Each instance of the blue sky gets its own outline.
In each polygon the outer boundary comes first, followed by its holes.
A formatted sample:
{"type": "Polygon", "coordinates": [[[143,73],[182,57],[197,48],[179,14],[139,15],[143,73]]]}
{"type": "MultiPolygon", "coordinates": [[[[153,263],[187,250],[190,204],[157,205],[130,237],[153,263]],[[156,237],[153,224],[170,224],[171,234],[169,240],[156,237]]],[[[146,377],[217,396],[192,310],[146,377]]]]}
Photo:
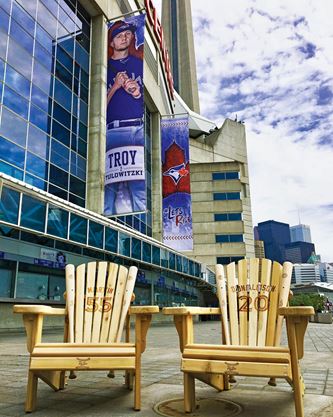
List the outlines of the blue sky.
{"type": "Polygon", "coordinates": [[[249,162],[253,223],[272,219],[295,225],[299,222],[310,225],[313,242],[323,261],[333,262],[333,53],[333,26],[331,20],[333,5],[332,0],[191,0],[192,8],[201,114],[221,125],[226,117],[245,121],[249,162]]]}

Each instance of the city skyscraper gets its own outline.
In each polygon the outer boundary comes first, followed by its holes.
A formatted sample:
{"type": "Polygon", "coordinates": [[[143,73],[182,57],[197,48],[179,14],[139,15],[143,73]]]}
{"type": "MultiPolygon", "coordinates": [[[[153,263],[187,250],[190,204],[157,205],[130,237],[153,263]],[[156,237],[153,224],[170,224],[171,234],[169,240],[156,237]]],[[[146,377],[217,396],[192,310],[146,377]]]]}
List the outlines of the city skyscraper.
{"type": "Polygon", "coordinates": [[[312,243],[311,236],[310,226],[302,224],[297,224],[299,225],[291,226],[290,228],[291,242],[305,242],[312,243]]]}
{"type": "Polygon", "coordinates": [[[269,259],[277,261],[281,263],[285,261],[285,245],[290,244],[290,233],[289,224],[284,223],[272,220],[267,221],[258,223],[258,229],[260,240],[264,240],[265,256],[269,259]]]}

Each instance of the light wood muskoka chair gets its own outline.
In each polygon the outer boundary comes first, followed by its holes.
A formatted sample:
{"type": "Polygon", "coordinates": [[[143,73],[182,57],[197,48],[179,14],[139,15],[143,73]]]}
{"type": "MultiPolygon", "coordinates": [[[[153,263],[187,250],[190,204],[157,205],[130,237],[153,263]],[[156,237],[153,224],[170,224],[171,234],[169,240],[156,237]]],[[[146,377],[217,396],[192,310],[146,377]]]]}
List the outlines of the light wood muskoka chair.
{"type": "Polygon", "coordinates": [[[195,408],[195,377],[219,390],[229,389],[229,381],[238,375],[269,377],[269,385],[275,385],[275,378],[284,378],[293,386],[296,417],[304,417],[303,401],[304,385],[300,371],[299,361],[303,356],[304,336],[309,319],[314,312],[313,307],[287,307],[293,265],[287,261],[282,265],[266,259],[253,259],[240,260],[238,264],[232,263],[224,268],[221,264],[216,266],[216,285],[220,308],[203,308],[197,307],[163,308],[164,314],[173,314],[176,327],[179,335],[182,354],[181,369],[184,374],[184,407],[186,412],[192,412],[195,408]],[[220,314],[222,326],[222,345],[199,344],[193,342],[193,318],[194,314],[220,314]],[[286,320],[288,343],[288,347],[280,347],[280,341],[284,316],[286,320]]]}
{"type": "Polygon", "coordinates": [[[74,371],[101,370],[125,370],[125,382],[127,387],[132,389],[134,377],[134,410],[140,410],[141,396],[140,384],[141,374],[141,354],[145,351],[146,335],[151,319],[151,314],[159,311],[157,306],[130,307],[137,273],[137,268],[133,266],[128,269],[115,263],[101,262],[91,262],[77,266],[66,265],[66,308],[56,308],[40,305],[14,305],[14,313],[22,313],[27,335],[27,347],[30,354],[26,403],[25,412],[33,412],[36,406],[38,377],[45,382],[56,391],[65,387],[65,371],[71,371],[71,376],[75,378],[74,371]],[[65,331],[63,343],[42,343],[42,337],[43,317],[48,316],[65,316],[65,331]],[[130,344],[129,337],[130,321],[129,316],[133,314],[136,316],[135,323],[135,341],[130,344]],[[124,325],[125,327],[125,342],[121,342],[124,325]]]}

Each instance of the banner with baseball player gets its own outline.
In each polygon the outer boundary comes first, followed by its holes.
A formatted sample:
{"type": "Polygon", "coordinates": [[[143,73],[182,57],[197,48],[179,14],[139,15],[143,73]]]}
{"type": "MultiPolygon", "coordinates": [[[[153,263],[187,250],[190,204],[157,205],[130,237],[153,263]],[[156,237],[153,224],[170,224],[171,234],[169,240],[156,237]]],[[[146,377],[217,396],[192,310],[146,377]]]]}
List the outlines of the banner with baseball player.
{"type": "Polygon", "coordinates": [[[188,118],[174,118],[170,119],[162,119],[161,123],[162,157],[162,188],[163,202],[162,206],[163,212],[163,242],[170,247],[176,250],[183,251],[188,251],[193,250],[192,221],[192,214],[190,184],[189,157],[189,135],[188,118]]]}
{"type": "Polygon", "coordinates": [[[113,22],[108,24],[108,55],[107,78],[106,155],[105,162],[106,166],[105,173],[104,214],[108,216],[128,214],[146,211],[146,192],[144,146],[144,125],[143,68],[143,55],[145,20],[146,15],[142,14],[113,22]]]}

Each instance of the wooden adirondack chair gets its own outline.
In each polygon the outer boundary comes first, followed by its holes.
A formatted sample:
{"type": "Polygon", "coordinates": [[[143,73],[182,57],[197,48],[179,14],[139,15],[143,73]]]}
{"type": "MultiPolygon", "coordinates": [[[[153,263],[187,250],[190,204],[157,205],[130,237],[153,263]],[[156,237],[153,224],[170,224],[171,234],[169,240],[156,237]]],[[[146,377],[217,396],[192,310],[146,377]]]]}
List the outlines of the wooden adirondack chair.
{"type": "Polygon", "coordinates": [[[275,385],[275,378],[284,378],[293,386],[296,412],[297,417],[304,417],[303,402],[304,386],[299,367],[299,361],[303,356],[304,336],[309,318],[314,312],[313,307],[287,307],[293,265],[287,261],[282,265],[266,259],[246,259],[230,264],[226,267],[226,275],[222,265],[216,265],[216,285],[220,308],[164,308],[164,314],[173,314],[177,330],[179,334],[182,353],[181,369],[184,373],[184,406],[186,413],[195,410],[195,377],[220,390],[229,389],[229,379],[237,375],[268,377],[270,385],[275,385]],[[222,330],[222,345],[196,344],[193,340],[193,322],[191,317],[195,314],[221,314],[222,330]],[[288,347],[280,347],[283,318],[286,317],[288,347]]]}
{"type": "Polygon", "coordinates": [[[49,306],[35,305],[14,305],[14,313],[22,313],[27,335],[27,347],[30,354],[30,359],[25,412],[32,412],[36,406],[38,377],[55,390],[63,389],[65,384],[65,371],[110,370],[122,369],[126,371],[126,377],[125,381],[128,388],[132,387],[133,377],[135,381],[134,400],[134,410],[140,410],[140,401],[141,354],[145,351],[146,334],[151,320],[151,314],[159,311],[158,306],[130,307],[134,287],[137,273],[137,268],[133,266],[128,269],[113,263],[103,262],[92,262],[78,266],[75,270],[74,265],[66,265],[66,308],[53,308],[49,306]],[[63,343],[42,343],[43,318],[47,315],[65,315],[65,334],[63,343]],[[135,331],[135,343],[129,343],[129,314],[136,314],[135,331]],[[126,322],[126,341],[121,343],[122,331],[126,322]]]}

